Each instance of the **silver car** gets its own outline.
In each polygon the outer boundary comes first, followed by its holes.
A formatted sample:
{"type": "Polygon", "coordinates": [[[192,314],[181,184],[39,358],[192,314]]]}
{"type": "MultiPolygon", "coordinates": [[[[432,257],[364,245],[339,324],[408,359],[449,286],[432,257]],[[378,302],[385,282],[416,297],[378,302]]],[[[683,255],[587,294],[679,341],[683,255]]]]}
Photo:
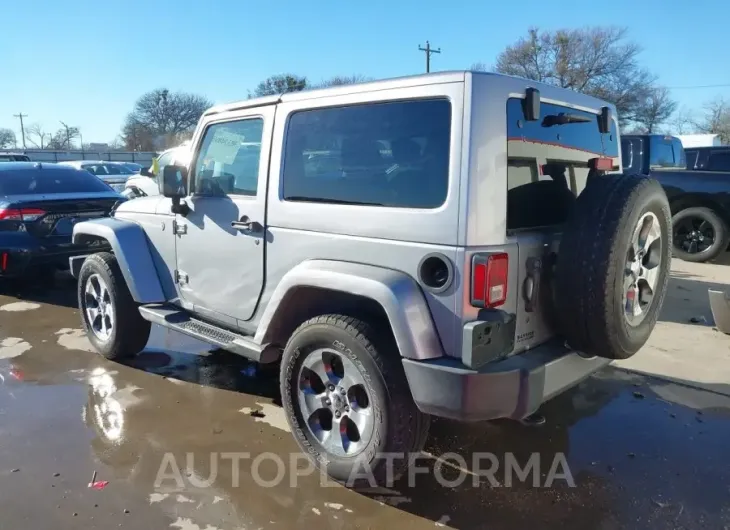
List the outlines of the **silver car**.
{"type": "Polygon", "coordinates": [[[153,323],[187,334],[261,363],[278,363],[282,404],[292,432],[302,451],[334,478],[350,485],[387,484],[403,473],[425,445],[431,415],[466,421],[529,417],[545,402],[616,360],[632,356],[645,344],[655,325],[667,289],[671,241],[669,204],[661,186],[650,178],[622,174],[618,120],[612,105],[574,91],[507,76],[463,71],[418,76],[251,99],[209,109],[201,118],[192,140],[190,165],[166,165],[160,176],[162,194],[126,201],[109,218],[76,224],[73,241],[105,240],[113,251],[72,259],[71,270],[77,278],[81,322],[92,345],[109,360],[134,356],[146,346],[153,323]]]}
{"type": "Polygon", "coordinates": [[[81,160],[82,161],[67,161],[59,162],[59,164],[71,166],[80,169],[86,170],[98,177],[116,191],[120,193],[123,192],[127,180],[136,173],[122,162],[81,160]]]}

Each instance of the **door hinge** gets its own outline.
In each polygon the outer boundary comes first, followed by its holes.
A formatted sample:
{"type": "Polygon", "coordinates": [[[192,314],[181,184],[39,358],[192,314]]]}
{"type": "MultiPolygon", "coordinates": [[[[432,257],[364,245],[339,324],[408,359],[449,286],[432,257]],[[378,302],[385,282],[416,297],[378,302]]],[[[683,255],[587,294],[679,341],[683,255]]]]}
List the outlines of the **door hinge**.
{"type": "Polygon", "coordinates": [[[187,225],[183,223],[179,223],[177,220],[173,220],[172,224],[173,226],[173,233],[177,235],[182,235],[187,233],[187,225]]]}
{"type": "Polygon", "coordinates": [[[181,285],[189,283],[188,282],[189,278],[187,274],[181,271],[176,269],[174,272],[174,282],[181,285]]]}

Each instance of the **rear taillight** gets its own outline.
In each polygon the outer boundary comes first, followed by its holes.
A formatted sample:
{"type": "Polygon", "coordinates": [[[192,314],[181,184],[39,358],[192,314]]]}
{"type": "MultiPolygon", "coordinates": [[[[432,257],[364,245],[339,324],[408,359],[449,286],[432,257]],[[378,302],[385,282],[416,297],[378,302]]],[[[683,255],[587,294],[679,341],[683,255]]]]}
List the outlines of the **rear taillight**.
{"type": "Polygon", "coordinates": [[[509,260],[507,252],[495,254],[474,256],[472,263],[471,288],[471,304],[477,307],[493,308],[504,304],[507,298],[508,276],[508,268],[509,260]]]}
{"type": "Polygon", "coordinates": [[[8,258],[8,254],[7,252],[3,252],[0,256],[0,272],[3,272],[7,270],[8,258]]]}
{"type": "Polygon", "coordinates": [[[0,209],[0,220],[23,221],[31,222],[36,220],[46,214],[45,210],[34,208],[21,208],[19,209],[0,209]]]}

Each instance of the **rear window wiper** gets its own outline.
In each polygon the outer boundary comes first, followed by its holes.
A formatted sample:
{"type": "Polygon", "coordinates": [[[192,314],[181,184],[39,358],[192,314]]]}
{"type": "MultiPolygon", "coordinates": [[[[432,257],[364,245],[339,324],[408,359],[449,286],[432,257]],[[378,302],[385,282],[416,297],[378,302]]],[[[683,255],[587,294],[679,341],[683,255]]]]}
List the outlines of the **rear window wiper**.
{"type": "Polygon", "coordinates": [[[376,206],[384,206],[384,204],[380,203],[353,201],[319,197],[293,196],[287,196],[284,200],[293,201],[312,202],[338,204],[353,205],[376,206]]]}
{"type": "Polygon", "coordinates": [[[543,120],[542,125],[544,127],[548,127],[573,123],[589,123],[593,121],[591,118],[578,114],[560,113],[556,115],[546,115],[543,120]]]}

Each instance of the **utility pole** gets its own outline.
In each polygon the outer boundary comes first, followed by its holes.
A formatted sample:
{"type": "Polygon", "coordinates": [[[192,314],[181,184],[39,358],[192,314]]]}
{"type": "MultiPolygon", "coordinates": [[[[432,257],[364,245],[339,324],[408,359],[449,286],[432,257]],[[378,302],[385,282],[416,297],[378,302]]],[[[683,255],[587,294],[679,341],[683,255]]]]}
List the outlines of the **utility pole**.
{"type": "Polygon", "coordinates": [[[426,47],[424,48],[419,45],[419,51],[425,52],[426,56],[426,72],[429,73],[430,71],[430,63],[431,55],[435,53],[441,54],[440,48],[436,49],[431,48],[429,41],[427,39],[426,43],[426,47]]]}
{"type": "Polygon", "coordinates": [[[28,117],[28,115],[24,115],[22,112],[16,115],[13,115],[14,117],[19,118],[21,126],[21,133],[22,137],[23,149],[26,150],[25,132],[24,127],[23,119],[24,117],[28,117]]]}

